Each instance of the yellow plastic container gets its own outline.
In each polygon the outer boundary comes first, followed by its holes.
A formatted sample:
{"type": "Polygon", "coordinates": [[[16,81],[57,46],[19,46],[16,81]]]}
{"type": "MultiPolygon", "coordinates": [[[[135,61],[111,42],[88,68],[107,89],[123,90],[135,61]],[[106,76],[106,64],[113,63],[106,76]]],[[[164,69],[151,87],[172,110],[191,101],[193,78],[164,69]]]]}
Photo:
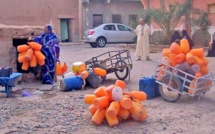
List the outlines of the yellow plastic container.
{"type": "Polygon", "coordinates": [[[85,63],[81,62],[74,62],[72,66],[72,72],[76,74],[74,75],[80,75],[82,72],[87,70],[85,63]]]}

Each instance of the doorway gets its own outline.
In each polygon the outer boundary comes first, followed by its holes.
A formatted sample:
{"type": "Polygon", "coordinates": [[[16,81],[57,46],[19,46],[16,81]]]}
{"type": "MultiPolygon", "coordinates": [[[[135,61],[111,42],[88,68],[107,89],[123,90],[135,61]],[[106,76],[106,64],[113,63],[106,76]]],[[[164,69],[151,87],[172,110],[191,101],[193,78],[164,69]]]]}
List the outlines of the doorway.
{"type": "Polygon", "coordinates": [[[60,25],[61,39],[62,42],[69,42],[70,41],[69,36],[69,32],[70,34],[69,29],[69,25],[70,19],[60,19],[60,25]]]}
{"type": "MultiPolygon", "coordinates": [[[[22,63],[20,63],[16,60],[16,67],[17,71],[21,73],[30,73],[28,72],[36,73],[36,69],[31,67],[30,66],[28,70],[23,70],[22,67],[22,63]]],[[[16,51],[17,49],[18,46],[23,44],[27,44],[28,40],[27,38],[14,38],[13,41],[13,46],[16,47],[16,51]]],[[[16,54],[16,59],[17,59],[18,59],[18,53],[19,55],[18,50],[16,54]]]]}
{"type": "Polygon", "coordinates": [[[96,27],[102,24],[103,24],[103,15],[101,14],[94,14],[93,17],[93,27],[96,27]]]}

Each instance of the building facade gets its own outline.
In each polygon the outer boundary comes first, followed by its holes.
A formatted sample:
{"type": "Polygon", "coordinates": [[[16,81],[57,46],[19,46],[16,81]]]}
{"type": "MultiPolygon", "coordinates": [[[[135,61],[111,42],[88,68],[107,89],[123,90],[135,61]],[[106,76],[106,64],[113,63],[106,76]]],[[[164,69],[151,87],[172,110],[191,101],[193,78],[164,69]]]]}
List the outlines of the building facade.
{"type": "Polygon", "coordinates": [[[80,19],[81,13],[81,4],[82,4],[80,0],[20,0],[0,0],[0,23],[7,25],[14,25],[21,26],[25,25],[32,26],[44,26],[49,23],[51,23],[54,27],[53,29],[60,38],[61,41],[77,41],[81,39],[82,32],[81,25],[81,17],[80,19]]]}
{"type": "MultiPolygon", "coordinates": [[[[0,23],[7,25],[16,25],[21,26],[25,25],[32,26],[43,26],[50,23],[54,26],[55,33],[59,36],[61,41],[66,42],[76,42],[82,40],[83,34],[85,30],[90,29],[99,25],[99,24],[113,22],[122,23],[131,27],[135,28],[136,24],[134,22],[138,21],[142,14],[143,9],[154,8],[160,8],[160,0],[30,0],[32,1],[26,0],[19,1],[17,0],[0,0],[0,23]]],[[[208,0],[204,1],[200,0],[193,0],[193,7],[208,11],[210,19],[212,20],[212,24],[208,31],[209,40],[215,39],[215,0],[208,0]]],[[[201,32],[198,27],[190,26],[190,32],[192,35],[194,41],[198,43],[203,43],[198,41],[201,37],[201,32]]],[[[162,31],[156,24],[152,23],[153,31],[162,31]]],[[[185,28],[185,26],[182,22],[176,29],[177,30],[185,28]]],[[[174,1],[172,0],[164,0],[166,3],[174,1]]],[[[175,1],[181,2],[184,0],[176,0],[175,1]]]]}
{"type": "Polygon", "coordinates": [[[131,27],[134,28],[134,27],[133,23],[137,21],[140,16],[141,18],[141,11],[143,11],[143,5],[142,5],[140,0],[83,0],[83,7],[82,11],[83,15],[83,25],[84,31],[95,27],[103,23],[113,23],[111,22],[118,23],[122,23],[131,27]]]}

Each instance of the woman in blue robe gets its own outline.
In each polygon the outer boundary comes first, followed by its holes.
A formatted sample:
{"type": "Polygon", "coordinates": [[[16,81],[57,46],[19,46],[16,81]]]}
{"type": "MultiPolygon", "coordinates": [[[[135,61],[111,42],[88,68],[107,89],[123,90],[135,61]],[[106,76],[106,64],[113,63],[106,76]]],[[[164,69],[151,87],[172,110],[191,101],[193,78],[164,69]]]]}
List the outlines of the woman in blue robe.
{"type": "Polygon", "coordinates": [[[57,36],[53,33],[51,25],[46,25],[44,29],[44,31],[41,35],[34,39],[34,41],[42,45],[42,47],[41,51],[44,55],[46,57],[45,59],[45,63],[42,67],[41,65],[42,80],[42,83],[45,84],[54,84],[55,70],[56,66],[56,62],[60,61],[59,60],[59,56],[60,50],[58,39],[57,36]]]}

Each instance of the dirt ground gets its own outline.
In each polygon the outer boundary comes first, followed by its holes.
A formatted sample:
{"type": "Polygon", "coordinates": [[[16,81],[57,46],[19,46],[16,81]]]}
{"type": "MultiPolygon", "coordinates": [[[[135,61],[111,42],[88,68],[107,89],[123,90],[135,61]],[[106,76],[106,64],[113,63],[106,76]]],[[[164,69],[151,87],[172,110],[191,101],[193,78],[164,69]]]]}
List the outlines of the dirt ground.
{"type": "MultiPolygon", "coordinates": [[[[40,85],[40,83],[26,84],[17,85],[14,89],[11,98],[5,98],[5,94],[0,94],[0,134],[21,134],[25,133],[40,134],[62,134],[60,133],[90,134],[110,133],[119,134],[176,134],[180,133],[185,134],[215,134],[215,92],[214,87],[198,100],[198,97],[190,97],[186,95],[182,96],[176,103],[172,103],[166,102],[160,97],[153,99],[144,101],[143,104],[147,111],[149,117],[143,122],[138,122],[131,120],[122,121],[117,127],[110,128],[105,121],[101,126],[95,126],[90,122],[91,118],[91,114],[88,110],[88,105],[83,102],[84,94],[93,93],[94,89],[87,87],[85,89],[71,92],[63,92],[59,91],[59,80],[54,86],[46,85],[40,85]],[[33,94],[31,97],[21,97],[21,91],[26,90],[33,94]]],[[[88,60],[92,57],[103,53],[107,51],[121,49],[115,44],[113,45],[108,45],[104,48],[92,48],[88,45],[73,45],[61,46],[61,54],[60,56],[61,62],[66,62],[70,70],[73,62],[78,61],[84,61],[88,60]]],[[[131,71],[131,79],[130,83],[126,78],[126,91],[139,90],[139,78],[153,75],[157,61],[161,59],[161,52],[155,53],[151,53],[151,57],[152,61],[140,60],[142,61],[135,61],[136,57],[134,55],[134,49],[130,49],[133,62],[133,68],[131,71]]],[[[113,73],[107,76],[107,80],[101,86],[107,86],[115,83],[116,77],[113,73]]],[[[210,62],[209,67],[211,72],[215,73],[214,64],[214,58],[209,58],[210,62]]]]}

